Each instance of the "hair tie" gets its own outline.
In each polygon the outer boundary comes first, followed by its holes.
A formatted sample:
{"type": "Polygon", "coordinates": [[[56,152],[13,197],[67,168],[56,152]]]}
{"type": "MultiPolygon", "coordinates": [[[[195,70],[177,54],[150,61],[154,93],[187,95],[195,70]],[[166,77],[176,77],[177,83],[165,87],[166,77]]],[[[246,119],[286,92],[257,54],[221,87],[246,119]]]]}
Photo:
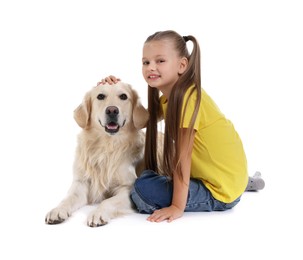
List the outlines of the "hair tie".
{"type": "Polygon", "coordinates": [[[188,36],[183,36],[184,41],[186,42],[190,39],[189,38],[188,36]]]}

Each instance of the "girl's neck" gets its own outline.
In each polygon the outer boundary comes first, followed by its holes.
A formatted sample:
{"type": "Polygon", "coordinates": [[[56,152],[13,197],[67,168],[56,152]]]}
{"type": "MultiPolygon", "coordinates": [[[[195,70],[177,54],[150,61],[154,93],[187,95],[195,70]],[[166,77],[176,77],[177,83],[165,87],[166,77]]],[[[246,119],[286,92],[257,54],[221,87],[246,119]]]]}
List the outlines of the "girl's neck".
{"type": "Polygon", "coordinates": [[[171,92],[171,90],[166,89],[163,91],[162,89],[161,91],[164,97],[168,100],[171,92]]]}

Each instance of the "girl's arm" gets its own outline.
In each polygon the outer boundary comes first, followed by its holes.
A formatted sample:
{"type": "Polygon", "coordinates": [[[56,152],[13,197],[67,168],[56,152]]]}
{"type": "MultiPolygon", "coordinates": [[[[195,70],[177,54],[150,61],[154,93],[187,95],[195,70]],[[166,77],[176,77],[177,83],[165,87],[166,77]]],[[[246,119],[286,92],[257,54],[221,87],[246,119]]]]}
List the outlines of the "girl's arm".
{"type": "Polygon", "coordinates": [[[190,139],[186,138],[186,134],[187,129],[183,128],[182,130],[183,134],[183,139],[182,137],[183,142],[181,146],[185,148],[181,152],[181,168],[183,179],[182,179],[174,173],[173,182],[174,188],[172,202],[171,206],[159,210],[155,210],[153,214],[146,219],[153,222],[160,222],[166,219],[169,223],[175,219],[182,217],[186,206],[187,201],[189,184],[190,180],[191,160],[192,151],[194,138],[194,134],[190,139]]]}

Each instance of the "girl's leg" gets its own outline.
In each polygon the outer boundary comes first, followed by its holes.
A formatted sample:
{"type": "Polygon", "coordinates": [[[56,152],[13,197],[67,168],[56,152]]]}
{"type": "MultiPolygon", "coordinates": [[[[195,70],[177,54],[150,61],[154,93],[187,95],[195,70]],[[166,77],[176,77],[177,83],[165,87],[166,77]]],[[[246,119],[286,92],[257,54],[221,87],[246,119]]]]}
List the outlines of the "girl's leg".
{"type": "Polygon", "coordinates": [[[146,213],[151,214],[154,210],[169,206],[172,200],[172,184],[168,177],[161,176],[150,170],[146,170],[141,174],[139,178],[135,181],[133,189],[131,193],[131,198],[140,213],[146,213]]]}
{"type": "Polygon", "coordinates": [[[224,211],[233,208],[240,201],[240,197],[238,198],[234,201],[230,203],[226,203],[219,201],[213,197],[211,193],[205,186],[202,181],[195,179],[191,179],[189,189],[189,191],[187,203],[185,210],[185,211],[190,212],[216,211],[224,211]]]}
{"type": "MultiPolygon", "coordinates": [[[[173,187],[172,183],[170,179],[164,176],[160,176],[152,171],[148,170],[143,172],[141,176],[136,180],[134,187],[131,193],[131,198],[136,206],[140,213],[146,213],[151,214],[154,210],[170,206],[172,199],[173,187]]],[[[231,208],[239,202],[240,198],[236,200],[232,203],[227,204],[219,201],[214,198],[209,191],[203,184],[200,180],[191,179],[190,182],[188,198],[186,207],[184,211],[195,212],[207,211],[220,210],[226,210],[231,208]]]]}

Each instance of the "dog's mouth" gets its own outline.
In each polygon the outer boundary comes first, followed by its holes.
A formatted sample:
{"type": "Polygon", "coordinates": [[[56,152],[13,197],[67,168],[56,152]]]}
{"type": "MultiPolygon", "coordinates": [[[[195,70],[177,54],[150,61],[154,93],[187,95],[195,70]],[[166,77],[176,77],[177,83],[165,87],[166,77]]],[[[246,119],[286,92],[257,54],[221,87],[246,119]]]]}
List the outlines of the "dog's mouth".
{"type": "Polygon", "coordinates": [[[126,122],[126,120],[123,121],[122,125],[114,121],[110,121],[105,124],[102,124],[102,122],[100,119],[98,120],[101,126],[104,127],[105,131],[110,134],[113,135],[119,132],[120,128],[124,126],[126,122]]]}
{"type": "Polygon", "coordinates": [[[118,132],[120,128],[120,127],[117,123],[113,122],[109,122],[106,126],[105,124],[105,131],[111,134],[114,134],[118,132]]]}

